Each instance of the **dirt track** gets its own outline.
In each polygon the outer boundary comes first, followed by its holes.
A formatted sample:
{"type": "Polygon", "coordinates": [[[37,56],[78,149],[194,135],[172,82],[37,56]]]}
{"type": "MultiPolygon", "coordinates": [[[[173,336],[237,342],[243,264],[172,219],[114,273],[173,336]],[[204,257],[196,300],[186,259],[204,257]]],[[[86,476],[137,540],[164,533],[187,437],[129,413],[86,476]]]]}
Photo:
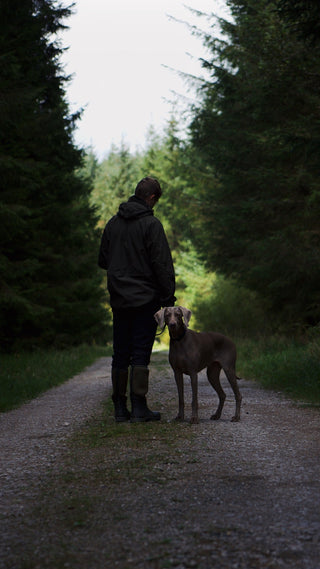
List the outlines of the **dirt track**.
{"type": "MultiPolygon", "coordinates": [[[[176,390],[166,354],[154,354],[152,361],[149,400],[150,407],[161,411],[163,420],[156,424],[134,425],[127,424],[115,425],[110,412],[105,418],[102,403],[111,392],[109,359],[102,359],[75,378],[17,410],[0,415],[0,520],[1,525],[0,568],[17,569],[69,568],[76,569],[164,569],[168,568],[231,569],[320,569],[320,484],[319,480],[320,420],[319,410],[298,406],[278,394],[264,391],[251,382],[243,380],[239,384],[243,397],[242,419],[240,423],[229,422],[234,410],[233,396],[226,383],[227,400],[221,421],[211,422],[209,418],[217,401],[203,373],[199,380],[200,424],[170,422],[177,410],[176,390]]],[[[189,380],[185,378],[187,411],[190,415],[189,380]]]]}

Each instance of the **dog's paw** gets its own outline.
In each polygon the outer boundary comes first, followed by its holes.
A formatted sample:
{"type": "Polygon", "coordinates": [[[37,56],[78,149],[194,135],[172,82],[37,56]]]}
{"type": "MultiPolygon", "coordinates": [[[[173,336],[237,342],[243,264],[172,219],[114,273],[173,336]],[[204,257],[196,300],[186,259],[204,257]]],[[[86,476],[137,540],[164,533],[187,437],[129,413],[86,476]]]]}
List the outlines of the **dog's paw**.
{"type": "Polygon", "coordinates": [[[239,422],[240,421],[240,417],[234,416],[233,416],[231,420],[231,422],[239,422]]]}
{"type": "Polygon", "coordinates": [[[215,421],[220,419],[221,415],[222,414],[214,413],[210,418],[210,420],[214,420],[215,421]]]}

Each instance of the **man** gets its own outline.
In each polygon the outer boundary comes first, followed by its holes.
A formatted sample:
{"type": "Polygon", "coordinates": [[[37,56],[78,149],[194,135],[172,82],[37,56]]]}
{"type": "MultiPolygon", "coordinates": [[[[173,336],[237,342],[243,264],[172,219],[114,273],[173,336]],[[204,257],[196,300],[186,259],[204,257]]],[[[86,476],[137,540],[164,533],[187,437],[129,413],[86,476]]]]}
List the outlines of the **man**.
{"type": "Polygon", "coordinates": [[[162,193],[159,181],[147,176],[138,183],[134,195],[128,201],[120,205],[117,215],[111,218],[107,224],[102,237],[99,255],[99,266],[107,270],[107,279],[113,316],[113,350],[112,371],[113,399],[115,411],[115,420],[119,422],[126,421],[139,422],[160,420],[160,413],[151,411],[147,406],[146,395],[148,391],[149,364],[157,326],[154,315],[161,307],[174,305],[175,279],[171,254],[162,224],[153,214],[153,208],[162,193]],[[132,408],[131,416],[126,406],[126,395],[130,367],[130,395],[132,408]]]}

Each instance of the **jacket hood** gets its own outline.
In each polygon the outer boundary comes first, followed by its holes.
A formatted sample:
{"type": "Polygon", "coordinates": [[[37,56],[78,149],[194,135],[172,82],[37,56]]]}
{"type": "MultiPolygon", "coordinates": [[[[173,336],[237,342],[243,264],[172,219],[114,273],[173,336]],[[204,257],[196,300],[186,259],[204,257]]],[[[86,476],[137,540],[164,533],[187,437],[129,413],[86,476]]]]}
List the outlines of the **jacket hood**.
{"type": "Polygon", "coordinates": [[[118,212],[118,216],[125,219],[136,219],[141,217],[153,215],[153,210],[147,205],[145,201],[135,196],[131,196],[127,202],[120,204],[118,212]]]}

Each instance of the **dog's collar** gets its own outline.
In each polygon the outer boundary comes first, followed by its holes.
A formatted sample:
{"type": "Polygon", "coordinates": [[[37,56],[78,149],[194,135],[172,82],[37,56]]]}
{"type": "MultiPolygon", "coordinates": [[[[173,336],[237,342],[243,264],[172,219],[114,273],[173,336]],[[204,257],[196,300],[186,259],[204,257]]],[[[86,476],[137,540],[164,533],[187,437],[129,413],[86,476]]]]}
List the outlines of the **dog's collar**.
{"type": "Polygon", "coordinates": [[[179,342],[180,341],[185,337],[187,330],[187,329],[185,326],[183,332],[179,337],[175,338],[173,338],[170,336],[171,341],[175,342],[179,342]]]}

